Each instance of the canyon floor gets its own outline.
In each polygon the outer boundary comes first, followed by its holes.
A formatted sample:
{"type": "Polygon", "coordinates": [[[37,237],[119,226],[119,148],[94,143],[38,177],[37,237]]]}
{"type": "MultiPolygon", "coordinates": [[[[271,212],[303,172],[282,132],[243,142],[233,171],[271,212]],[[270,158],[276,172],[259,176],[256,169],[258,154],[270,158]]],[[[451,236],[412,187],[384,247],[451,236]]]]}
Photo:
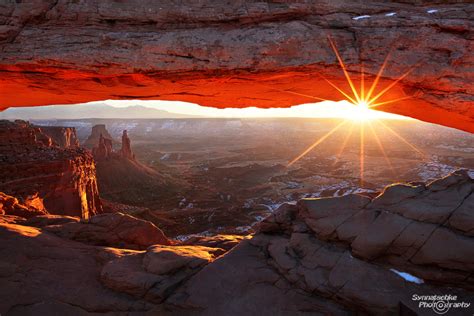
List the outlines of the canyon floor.
{"type": "Polygon", "coordinates": [[[147,214],[148,221],[157,215],[160,226],[169,237],[185,238],[190,234],[213,235],[218,233],[231,234],[247,234],[253,232],[253,226],[283,203],[296,203],[300,198],[340,196],[351,193],[363,193],[374,197],[387,185],[398,182],[430,181],[443,176],[459,168],[474,170],[474,138],[472,134],[414,120],[386,120],[382,121],[390,130],[378,122],[350,122],[291,166],[287,164],[342,121],[331,119],[302,119],[298,118],[272,119],[197,119],[190,119],[119,120],[107,119],[69,120],[45,120],[33,121],[39,125],[64,125],[76,128],[78,138],[83,144],[90,135],[92,126],[103,123],[114,142],[114,147],[119,147],[122,130],[127,129],[133,142],[132,146],[138,161],[162,174],[158,184],[147,184],[142,173],[117,177],[117,169],[109,163],[104,166],[98,165],[98,181],[101,197],[110,202],[126,204],[134,214],[147,214]],[[363,164],[363,180],[361,183],[360,146],[361,125],[364,130],[363,164]],[[123,178],[139,178],[123,183],[123,178]],[[385,153],[381,151],[379,143],[383,146],[385,153]]]}

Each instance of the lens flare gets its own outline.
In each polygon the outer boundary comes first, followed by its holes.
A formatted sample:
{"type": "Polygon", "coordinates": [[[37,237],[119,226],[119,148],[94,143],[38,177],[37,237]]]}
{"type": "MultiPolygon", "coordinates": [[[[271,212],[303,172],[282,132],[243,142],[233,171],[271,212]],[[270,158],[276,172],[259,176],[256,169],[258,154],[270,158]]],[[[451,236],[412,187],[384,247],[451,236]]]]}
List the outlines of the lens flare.
{"type": "Polygon", "coordinates": [[[346,123],[347,123],[347,120],[344,121],[340,123],[326,134],[315,142],[299,155],[291,161],[289,162],[287,166],[291,166],[292,165],[307,154],[316,147],[320,144],[335,132],[346,123]]]}
{"type": "MultiPolygon", "coordinates": [[[[334,165],[338,162],[352,134],[355,124],[359,123],[359,168],[360,186],[364,186],[364,172],[366,160],[365,149],[365,144],[367,140],[367,136],[365,132],[365,124],[367,124],[372,134],[372,138],[378,147],[391,171],[394,177],[396,177],[395,171],[388,155],[380,139],[370,121],[375,120],[385,129],[398,139],[423,157],[425,157],[424,153],[395,131],[377,118],[373,113],[377,112],[371,109],[386,104],[399,102],[410,98],[413,96],[405,96],[380,102],[376,102],[411,73],[415,67],[412,67],[395,80],[381,90],[377,92],[378,85],[384,71],[388,65],[390,55],[390,51],[385,58],[374,79],[370,85],[370,88],[366,92],[365,72],[363,63],[360,67],[360,85],[358,91],[352,80],[341,56],[333,40],[328,36],[329,43],[343,72],[351,92],[350,94],[320,74],[318,74],[321,78],[340,93],[357,109],[350,117],[354,122],[350,128],[337,155],[336,154],[334,165]]],[[[312,150],[323,142],[348,121],[343,121],[319,139],[305,150],[299,155],[288,163],[288,167],[294,164],[312,150]]],[[[287,92],[315,99],[322,99],[317,97],[299,93],[292,91],[287,92]]]]}

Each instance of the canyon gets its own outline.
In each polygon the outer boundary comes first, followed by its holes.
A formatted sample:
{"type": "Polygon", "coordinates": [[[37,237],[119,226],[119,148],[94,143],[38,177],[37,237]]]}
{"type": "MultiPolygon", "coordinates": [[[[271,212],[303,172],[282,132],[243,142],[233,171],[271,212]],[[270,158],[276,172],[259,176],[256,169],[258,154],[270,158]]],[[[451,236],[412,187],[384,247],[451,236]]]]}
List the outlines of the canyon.
{"type": "Polygon", "coordinates": [[[381,104],[377,109],[474,132],[472,50],[474,4],[469,1],[439,1],[435,3],[422,1],[372,1],[362,4],[351,1],[319,1],[273,2],[235,1],[229,4],[218,1],[187,1],[181,5],[160,1],[151,2],[140,0],[123,2],[111,1],[60,1],[36,0],[27,2],[9,1],[0,4],[0,107],[79,103],[106,99],[177,100],[217,107],[284,107],[326,99],[335,100],[347,99],[333,85],[340,87],[348,94],[350,90],[328,38],[332,39],[338,49],[355,86],[360,86],[361,66],[364,71],[367,85],[373,81],[388,55],[388,62],[375,93],[397,82],[379,101],[402,99],[397,102],[381,104]]]}

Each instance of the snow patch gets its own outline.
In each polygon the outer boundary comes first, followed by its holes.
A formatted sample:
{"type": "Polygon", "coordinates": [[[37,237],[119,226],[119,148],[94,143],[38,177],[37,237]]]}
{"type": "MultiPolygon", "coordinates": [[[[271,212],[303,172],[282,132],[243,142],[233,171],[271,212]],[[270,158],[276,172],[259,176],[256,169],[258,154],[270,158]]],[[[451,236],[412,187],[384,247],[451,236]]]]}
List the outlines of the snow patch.
{"type": "Polygon", "coordinates": [[[474,179],[474,170],[468,170],[468,174],[471,179],[474,179]]]}
{"type": "Polygon", "coordinates": [[[168,160],[170,158],[170,154],[168,153],[165,154],[159,159],[163,161],[165,160],[168,160]]]}
{"type": "Polygon", "coordinates": [[[434,160],[422,165],[418,170],[418,174],[423,182],[427,182],[427,181],[443,177],[449,174],[458,169],[457,167],[452,166],[441,163],[437,161],[439,157],[433,156],[433,159],[434,160]]]}
{"type": "Polygon", "coordinates": [[[372,16],[368,15],[364,15],[360,16],[354,17],[351,19],[355,20],[358,20],[370,18],[372,16]]]}
{"type": "Polygon", "coordinates": [[[405,280],[409,282],[419,284],[423,284],[424,282],[424,280],[415,276],[412,275],[406,272],[402,272],[395,269],[391,269],[389,270],[403,278],[405,280]]]}
{"type": "Polygon", "coordinates": [[[389,12],[391,13],[386,13],[385,16],[389,17],[394,16],[398,13],[394,12],[389,12]]]}
{"type": "Polygon", "coordinates": [[[470,153],[474,153],[474,147],[468,147],[464,148],[451,145],[450,145],[440,144],[442,145],[437,145],[436,148],[447,149],[455,151],[470,153]]]}
{"type": "Polygon", "coordinates": [[[436,9],[432,9],[425,11],[429,14],[433,14],[438,12],[438,10],[436,9]]]}

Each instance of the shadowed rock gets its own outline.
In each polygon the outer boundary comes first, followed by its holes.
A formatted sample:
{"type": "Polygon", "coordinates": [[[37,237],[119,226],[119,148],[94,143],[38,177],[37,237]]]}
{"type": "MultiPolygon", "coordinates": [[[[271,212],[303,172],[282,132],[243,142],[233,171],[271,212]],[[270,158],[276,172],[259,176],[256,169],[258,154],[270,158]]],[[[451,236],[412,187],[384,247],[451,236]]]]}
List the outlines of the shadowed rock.
{"type": "Polygon", "coordinates": [[[72,222],[43,226],[43,230],[53,233],[61,237],[70,239],[89,244],[96,245],[139,250],[144,249],[153,244],[159,244],[168,245],[172,243],[166,237],[160,229],[150,222],[135,218],[129,215],[118,213],[107,213],[94,216],[88,221],[72,222]]]}
{"type": "MultiPolygon", "coordinates": [[[[470,222],[474,215],[471,206],[474,180],[464,171],[457,171],[449,176],[425,185],[397,185],[388,187],[375,199],[354,195],[325,199],[303,199],[296,205],[284,204],[261,223],[259,233],[243,241],[226,253],[218,245],[226,245],[228,238],[196,238],[193,242],[207,244],[212,247],[185,245],[153,245],[144,251],[136,251],[93,246],[87,244],[120,245],[138,248],[146,244],[142,238],[150,228],[156,233],[157,227],[122,214],[92,216],[90,223],[66,217],[63,224],[58,217],[42,216],[26,220],[15,216],[0,216],[0,313],[12,314],[65,312],[72,315],[82,315],[84,311],[118,314],[122,312],[167,315],[304,315],[401,314],[408,309],[420,315],[432,315],[432,309],[421,309],[411,295],[456,295],[458,302],[472,302],[474,284],[471,275],[474,268],[474,239],[470,222]],[[429,205],[436,206],[441,196],[444,205],[430,213],[429,205]],[[418,211],[410,206],[409,200],[419,206],[418,211]],[[24,225],[39,225],[41,229],[24,225]],[[452,220],[459,211],[458,220],[452,220]],[[460,221],[467,224],[456,226],[460,221]]],[[[472,314],[473,305],[464,309],[453,309],[453,313],[472,314]]]]}

